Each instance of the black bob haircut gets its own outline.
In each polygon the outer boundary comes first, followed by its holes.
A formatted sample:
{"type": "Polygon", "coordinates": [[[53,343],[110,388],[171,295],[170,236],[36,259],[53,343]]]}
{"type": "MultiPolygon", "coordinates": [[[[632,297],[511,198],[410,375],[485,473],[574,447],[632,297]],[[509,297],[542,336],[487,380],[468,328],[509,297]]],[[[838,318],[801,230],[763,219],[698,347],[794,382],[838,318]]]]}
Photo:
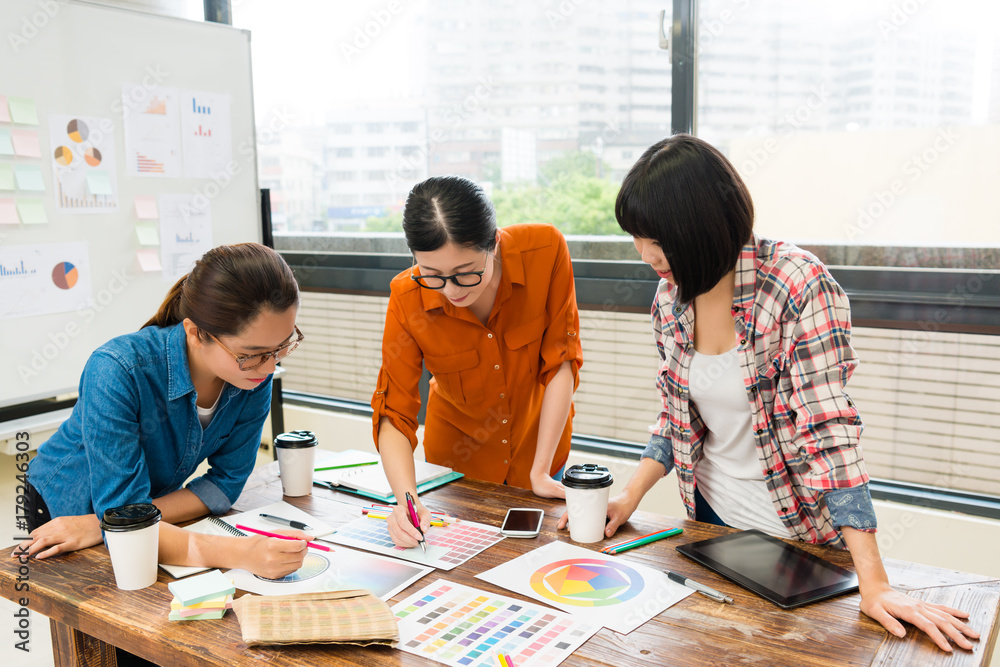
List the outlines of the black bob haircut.
{"type": "Polygon", "coordinates": [[[733,166],[720,151],[701,139],[685,134],[676,134],[655,144],[645,151],[624,179],[616,201],[615,214],[620,227],[631,236],[655,240],[662,248],[679,291],[679,302],[688,303],[712,289],[727,273],[734,269],[743,246],[751,239],[754,219],[753,203],[749,191],[733,166]]]}
{"type": "Polygon", "coordinates": [[[427,252],[437,250],[450,242],[460,246],[470,247],[489,252],[495,248],[497,233],[496,217],[492,203],[481,188],[470,180],[457,176],[435,176],[427,179],[413,187],[407,198],[403,213],[403,229],[407,244],[411,252],[427,252]]]}

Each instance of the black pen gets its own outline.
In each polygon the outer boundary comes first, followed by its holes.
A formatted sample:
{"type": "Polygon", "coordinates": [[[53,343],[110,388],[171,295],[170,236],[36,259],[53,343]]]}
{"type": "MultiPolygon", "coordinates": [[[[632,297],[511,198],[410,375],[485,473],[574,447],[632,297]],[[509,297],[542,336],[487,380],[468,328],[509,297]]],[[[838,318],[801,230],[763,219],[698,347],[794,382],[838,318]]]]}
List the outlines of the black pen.
{"type": "Polygon", "coordinates": [[[688,587],[718,602],[733,603],[733,599],[716,590],[694,581],[674,572],[669,571],[665,571],[669,579],[677,583],[688,587]]]}
{"type": "Polygon", "coordinates": [[[294,529],[307,531],[313,529],[308,525],[299,521],[291,520],[272,515],[261,513],[260,517],[272,522],[288,526],[294,529]]]}

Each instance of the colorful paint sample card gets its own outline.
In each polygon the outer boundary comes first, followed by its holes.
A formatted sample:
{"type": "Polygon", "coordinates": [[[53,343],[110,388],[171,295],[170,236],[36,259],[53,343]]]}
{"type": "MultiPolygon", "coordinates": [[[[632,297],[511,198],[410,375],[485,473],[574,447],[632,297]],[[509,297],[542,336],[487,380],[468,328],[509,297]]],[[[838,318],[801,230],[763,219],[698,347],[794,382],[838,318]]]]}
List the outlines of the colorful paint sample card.
{"type": "Polygon", "coordinates": [[[560,664],[600,629],[600,625],[549,609],[443,580],[438,580],[393,607],[400,634],[398,649],[442,663],[459,667],[495,667],[497,653],[508,653],[517,667],[560,664]]]}
{"type": "Polygon", "coordinates": [[[628,633],[691,594],[693,590],[669,580],[664,572],[563,542],[553,542],[476,576],[483,580],[564,610],[590,622],[599,624],[621,633],[628,633]]]}
{"type": "Polygon", "coordinates": [[[504,538],[498,528],[473,522],[461,521],[442,527],[432,526],[425,534],[426,554],[418,547],[407,549],[395,546],[389,535],[386,521],[361,517],[337,529],[335,533],[323,538],[327,541],[376,552],[445,570],[451,570],[504,538]]]}

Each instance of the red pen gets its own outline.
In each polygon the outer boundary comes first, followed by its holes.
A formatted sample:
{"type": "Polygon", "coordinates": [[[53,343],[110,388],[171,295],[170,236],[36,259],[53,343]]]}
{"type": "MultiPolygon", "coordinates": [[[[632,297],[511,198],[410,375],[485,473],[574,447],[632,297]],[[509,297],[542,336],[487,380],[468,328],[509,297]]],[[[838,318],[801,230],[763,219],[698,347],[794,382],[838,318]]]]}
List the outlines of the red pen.
{"type": "MultiPolygon", "coordinates": [[[[298,540],[301,538],[296,538],[291,536],[283,535],[261,530],[237,524],[236,528],[244,531],[253,533],[268,537],[271,537],[288,540],[298,540]]],[[[330,547],[313,542],[307,542],[308,546],[322,551],[329,552],[333,551],[330,547]]]]}
{"type": "Polygon", "coordinates": [[[420,527],[419,518],[414,503],[413,499],[410,493],[406,491],[407,508],[411,522],[421,535],[419,542],[423,552],[426,553],[424,534],[420,527]]]}

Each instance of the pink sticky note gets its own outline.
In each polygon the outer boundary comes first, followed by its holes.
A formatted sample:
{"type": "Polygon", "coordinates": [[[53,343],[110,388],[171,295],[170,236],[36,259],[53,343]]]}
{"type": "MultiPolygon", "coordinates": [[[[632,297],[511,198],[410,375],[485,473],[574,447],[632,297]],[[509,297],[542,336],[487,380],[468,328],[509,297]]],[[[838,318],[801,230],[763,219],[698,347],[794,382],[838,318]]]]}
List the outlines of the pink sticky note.
{"type": "Polygon", "coordinates": [[[40,151],[38,133],[37,131],[18,129],[14,129],[10,132],[16,155],[24,157],[32,157],[36,158],[40,157],[40,151]]]}
{"type": "Polygon", "coordinates": [[[137,256],[141,269],[145,272],[161,271],[162,267],[160,261],[158,248],[150,248],[146,249],[138,249],[137,256]]]}
{"type": "Polygon", "coordinates": [[[10,123],[11,119],[8,108],[7,97],[3,95],[0,95],[0,122],[10,123]]]}
{"type": "Polygon", "coordinates": [[[135,196],[135,213],[138,219],[158,219],[158,213],[157,202],[155,196],[135,196]]]}
{"type": "Polygon", "coordinates": [[[0,224],[6,225],[13,224],[19,224],[19,218],[14,199],[6,198],[2,198],[0,201],[0,224]]]}

